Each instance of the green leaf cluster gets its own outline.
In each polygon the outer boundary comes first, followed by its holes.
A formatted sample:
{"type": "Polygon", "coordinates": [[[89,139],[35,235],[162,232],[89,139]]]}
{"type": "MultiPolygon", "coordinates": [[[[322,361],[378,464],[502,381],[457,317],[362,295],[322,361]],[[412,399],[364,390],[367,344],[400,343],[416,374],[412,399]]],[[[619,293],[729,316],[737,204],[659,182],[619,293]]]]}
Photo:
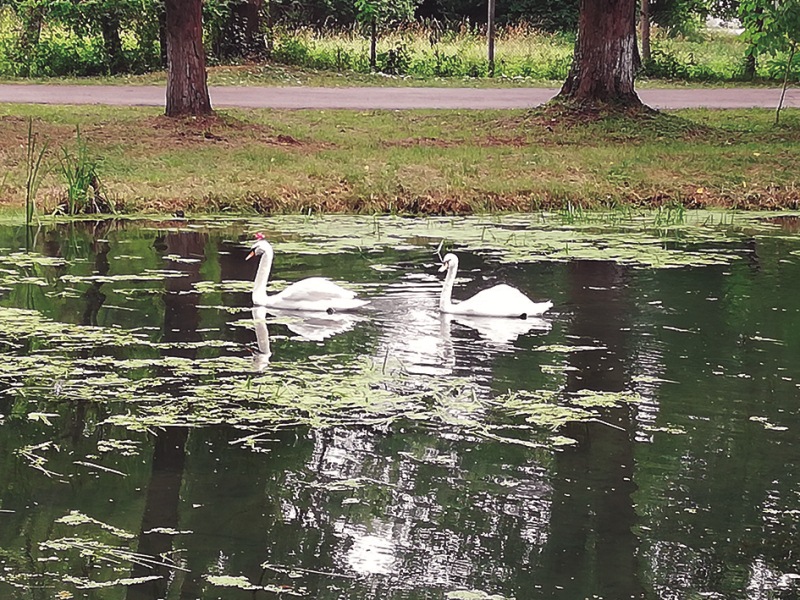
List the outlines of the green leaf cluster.
{"type": "Polygon", "coordinates": [[[740,16],[745,29],[745,34],[755,52],[773,55],[796,47],[800,41],[800,0],[782,0],[778,2],[771,0],[741,0],[740,5],[740,16]]]}

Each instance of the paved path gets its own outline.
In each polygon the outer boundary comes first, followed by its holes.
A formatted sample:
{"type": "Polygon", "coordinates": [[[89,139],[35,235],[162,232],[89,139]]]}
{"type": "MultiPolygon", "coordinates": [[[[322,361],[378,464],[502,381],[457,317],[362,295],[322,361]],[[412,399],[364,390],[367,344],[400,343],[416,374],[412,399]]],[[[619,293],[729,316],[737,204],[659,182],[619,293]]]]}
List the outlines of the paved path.
{"type": "MultiPolygon", "coordinates": [[[[497,109],[526,108],[539,105],[550,99],[559,90],[551,88],[504,88],[486,89],[464,88],[358,87],[340,88],[304,87],[211,87],[210,91],[213,107],[347,109],[497,109]]],[[[165,106],[165,88],[161,86],[96,86],[0,84],[0,103],[87,104],[153,106],[165,106]]],[[[780,97],[780,89],[746,88],[717,88],[713,89],[641,89],[639,94],[643,101],[652,108],[667,109],[699,107],[722,108],[776,107],[780,97]]],[[[800,107],[800,89],[789,89],[784,102],[785,107],[800,107]]]]}

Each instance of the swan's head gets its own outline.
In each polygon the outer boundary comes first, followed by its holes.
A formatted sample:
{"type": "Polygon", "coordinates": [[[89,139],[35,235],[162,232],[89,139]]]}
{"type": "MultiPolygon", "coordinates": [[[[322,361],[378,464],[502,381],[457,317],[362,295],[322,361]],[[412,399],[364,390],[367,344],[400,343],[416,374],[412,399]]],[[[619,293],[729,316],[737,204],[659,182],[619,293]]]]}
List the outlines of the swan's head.
{"type": "Polygon", "coordinates": [[[270,243],[265,239],[259,238],[252,247],[250,251],[245,258],[246,261],[256,256],[259,256],[266,253],[272,253],[272,248],[270,243]]]}
{"type": "Polygon", "coordinates": [[[458,265],[458,258],[453,253],[447,253],[442,260],[442,263],[439,269],[439,272],[443,272],[448,270],[458,265]]]}

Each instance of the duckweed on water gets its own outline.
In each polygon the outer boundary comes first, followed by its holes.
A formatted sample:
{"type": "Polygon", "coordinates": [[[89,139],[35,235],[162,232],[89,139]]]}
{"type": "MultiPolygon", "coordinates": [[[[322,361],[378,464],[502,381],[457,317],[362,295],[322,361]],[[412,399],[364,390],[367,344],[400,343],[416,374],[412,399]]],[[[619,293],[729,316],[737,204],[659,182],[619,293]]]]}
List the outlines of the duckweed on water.
{"type": "Polygon", "coordinates": [[[74,509],[68,514],[54,521],[56,523],[68,525],[73,527],[83,525],[93,525],[122,539],[134,539],[135,535],[131,533],[90,517],[74,509]]]}
{"type": "Polygon", "coordinates": [[[264,585],[258,585],[252,584],[245,576],[228,576],[206,575],[203,578],[213,586],[236,588],[247,591],[266,591],[275,594],[294,596],[304,596],[305,594],[301,591],[297,591],[288,586],[264,585]]]}
{"type": "MultiPolygon", "coordinates": [[[[566,422],[593,418],[592,408],[626,401],[621,397],[603,396],[603,402],[560,398],[555,392],[508,393],[489,398],[478,396],[467,380],[444,380],[409,375],[393,360],[378,363],[366,358],[351,360],[332,354],[283,365],[279,369],[253,374],[248,358],[236,355],[197,359],[160,355],[163,348],[208,346],[207,342],[162,344],[123,330],[65,324],[41,317],[36,311],[0,307],[0,339],[7,344],[35,343],[39,350],[36,354],[8,354],[0,365],[0,381],[7,383],[8,393],[34,401],[27,418],[49,422],[59,417],[60,403],[80,401],[102,404],[112,413],[99,425],[123,427],[133,431],[146,431],[156,427],[202,427],[220,425],[234,426],[252,434],[292,426],[329,427],[348,424],[382,426],[404,420],[432,427],[450,427],[472,435],[523,445],[557,445],[551,437],[566,422]],[[99,352],[137,345],[151,356],[121,360],[99,352]],[[522,418],[531,429],[532,438],[517,435],[510,437],[501,433],[516,418],[522,418]],[[73,358],[69,354],[92,348],[93,356],[73,358]]],[[[53,447],[30,447],[23,453],[32,467],[46,472],[44,453],[53,447]]],[[[218,348],[242,351],[235,343],[219,342],[218,348]]],[[[547,349],[552,352],[572,351],[570,347],[547,349]]],[[[251,446],[253,437],[243,436],[251,446]]]]}
{"type": "Polygon", "coordinates": [[[270,217],[269,221],[250,221],[244,226],[251,232],[261,231],[276,242],[276,251],[294,254],[338,253],[345,251],[374,252],[381,248],[397,248],[412,245],[434,249],[440,240],[446,240],[446,249],[455,248],[461,251],[478,251],[491,254],[502,262],[601,260],[652,268],[670,268],[728,263],[738,258],[737,253],[726,246],[747,236],[776,232],[778,225],[764,220],[761,214],[720,213],[697,211],[677,222],[664,226],[647,214],[628,216],[597,217],[566,225],[555,215],[542,214],[477,217],[407,219],[396,217],[373,218],[333,216],[300,218],[294,217],[270,217]]]}
{"type": "Polygon", "coordinates": [[[448,600],[508,600],[505,596],[494,594],[489,594],[485,592],[476,590],[460,590],[446,593],[444,597],[448,600]]]}
{"type": "MultiPolygon", "coordinates": [[[[342,357],[335,354],[283,364],[256,374],[241,344],[217,339],[188,342],[153,341],[142,331],[68,324],[45,318],[35,311],[4,307],[0,311],[0,343],[12,350],[0,364],[0,379],[10,387],[9,393],[32,402],[28,418],[47,424],[57,418],[61,401],[84,401],[103,404],[112,409],[102,424],[140,431],[163,426],[199,427],[224,424],[245,430],[242,440],[254,447],[262,432],[298,425],[324,427],[347,424],[386,425],[404,420],[428,427],[450,427],[472,435],[527,445],[559,445],[569,441],[556,434],[567,422],[597,418],[598,411],[636,401],[635,394],[600,394],[591,390],[568,395],[550,390],[506,393],[484,398],[465,380],[440,380],[407,374],[397,363],[387,368],[368,359],[356,359],[341,367],[342,357]],[[163,355],[177,349],[214,349],[218,356],[193,359],[163,355]],[[134,358],[118,359],[114,349],[131,348],[134,358]],[[521,436],[520,422],[531,429],[521,436]],[[514,436],[505,434],[512,425],[514,436]]],[[[176,226],[175,231],[186,227],[267,233],[281,253],[336,253],[346,250],[372,254],[387,248],[421,248],[432,251],[441,239],[462,251],[480,252],[505,262],[595,259],[659,268],[731,262],[740,256],[729,243],[747,236],[774,233],[777,226],[754,215],[730,217],[723,214],[698,213],[665,223],[646,215],[593,217],[564,224],[557,215],[523,215],[453,218],[406,219],[391,217],[272,217],[268,220],[207,220],[176,226]]],[[[24,283],[48,286],[47,278],[23,272],[67,266],[67,260],[17,252],[3,257],[0,286],[14,287],[24,283]]],[[[187,276],[185,272],[166,269],[145,269],[139,273],[109,275],[64,273],[57,276],[60,284],[112,284],[187,276]]],[[[191,289],[199,294],[248,292],[251,281],[194,282],[191,289]]],[[[556,354],[602,350],[602,346],[551,344],[535,346],[537,352],[556,354]]],[[[159,294],[161,290],[115,288],[114,293],[124,296],[159,294]]],[[[197,262],[173,252],[160,258],[171,262],[197,262]]],[[[559,374],[570,367],[545,364],[542,371],[559,374]]],[[[40,454],[30,451],[30,463],[44,469],[40,454]]],[[[228,312],[246,311],[248,307],[225,307],[228,312]]],[[[250,327],[247,320],[228,325],[250,327]]]]}

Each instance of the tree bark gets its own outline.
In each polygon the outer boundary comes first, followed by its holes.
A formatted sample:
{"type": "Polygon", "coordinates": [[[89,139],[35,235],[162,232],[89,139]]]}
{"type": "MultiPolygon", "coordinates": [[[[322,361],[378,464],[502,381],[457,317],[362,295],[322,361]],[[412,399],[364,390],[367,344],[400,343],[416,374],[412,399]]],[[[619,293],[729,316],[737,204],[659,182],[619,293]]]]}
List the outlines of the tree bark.
{"type": "Polygon", "coordinates": [[[213,113],[208,90],[205,55],[202,40],[202,0],[165,0],[168,68],[168,76],[166,96],[166,116],[204,115],[213,113]]]}
{"type": "Polygon", "coordinates": [[[636,41],[636,0],[581,0],[578,33],[572,66],[558,97],[575,102],[594,104],[598,103],[628,106],[641,106],[641,102],[634,88],[634,76],[640,65],[640,61],[636,41]]]}

